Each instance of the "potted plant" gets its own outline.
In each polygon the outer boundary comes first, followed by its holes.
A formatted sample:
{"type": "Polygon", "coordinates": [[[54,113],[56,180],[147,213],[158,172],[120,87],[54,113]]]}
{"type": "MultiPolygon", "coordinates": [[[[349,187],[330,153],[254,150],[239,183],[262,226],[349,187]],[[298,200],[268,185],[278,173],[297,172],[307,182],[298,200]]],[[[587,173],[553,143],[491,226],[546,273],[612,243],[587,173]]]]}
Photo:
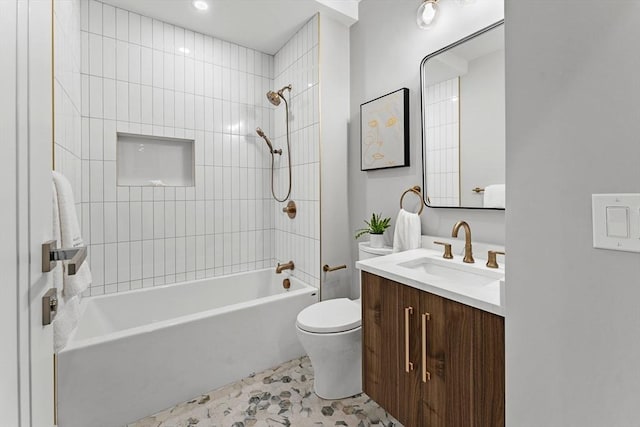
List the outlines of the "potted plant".
{"type": "Polygon", "coordinates": [[[386,229],[390,227],[390,222],[391,218],[382,218],[380,214],[373,213],[369,221],[365,220],[364,221],[367,227],[356,230],[355,238],[357,239],[365,234],[370,234],[370,246],[376,248],[382,248],[384,245],[383,235],[386,229]]]}

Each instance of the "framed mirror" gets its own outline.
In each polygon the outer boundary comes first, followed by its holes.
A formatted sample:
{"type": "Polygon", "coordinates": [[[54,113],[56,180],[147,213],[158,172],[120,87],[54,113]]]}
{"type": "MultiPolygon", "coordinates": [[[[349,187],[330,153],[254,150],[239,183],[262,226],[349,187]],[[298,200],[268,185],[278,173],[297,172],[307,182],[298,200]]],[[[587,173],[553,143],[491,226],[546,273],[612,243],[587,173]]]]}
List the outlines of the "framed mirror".
{"type": "Polygon", "coordinates": [[[496,209],[505,209],[505,97],[504,28],[503,20],[492,25],[425,57],[421,63],[423,182],[425,204],[431,207],[496,209]]]}

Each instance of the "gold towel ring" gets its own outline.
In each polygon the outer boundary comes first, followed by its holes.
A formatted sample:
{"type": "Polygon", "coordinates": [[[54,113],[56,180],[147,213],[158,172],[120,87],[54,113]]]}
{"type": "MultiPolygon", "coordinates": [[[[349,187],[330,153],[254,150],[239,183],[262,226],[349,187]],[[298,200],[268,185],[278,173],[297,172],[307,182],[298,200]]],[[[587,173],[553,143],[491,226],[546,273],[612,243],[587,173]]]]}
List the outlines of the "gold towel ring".
{"type": "Polygon", "coordinates": [[[402,210],[403,208],[403,200],[406,194],[410,192],[411,192],[417,195],[420,199],[420,210],[416,213],[419,215],[423,212],[424,206],[421,193],[421,187],[419,186],[415,186],[403,192],[403,193],[400,200],[400,206],[402,210]]]}

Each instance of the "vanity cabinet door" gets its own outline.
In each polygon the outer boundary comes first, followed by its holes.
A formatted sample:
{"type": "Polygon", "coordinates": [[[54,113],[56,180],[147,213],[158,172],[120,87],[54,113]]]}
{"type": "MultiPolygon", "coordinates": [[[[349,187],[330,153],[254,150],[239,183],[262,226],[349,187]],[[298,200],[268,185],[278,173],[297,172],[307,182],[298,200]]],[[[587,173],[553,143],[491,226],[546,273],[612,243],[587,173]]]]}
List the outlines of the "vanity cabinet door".
{"type": "Polygon", "coordinates": [[[448,332],[446,327],[445,314],[445,299],[425,292],[420,292],[421,296],[420,315],[420,328],[415,330],[420,332],[421,357],[421,364],[419,374],[421,389],[421,410],[420,414],[422,422],[413,424],[431,427],[446,426],[447,405],[452,403],[447,401],[446,384],[448,367],[446,362],[448,332]]]}
{"type": "Polygon", "coordinates": [[[481,310],[474,310],[475,320],[474,353],[474,381],[473,398],[474,418],[478,427],[488,426],[505,427],[505,357],[504,318],[481,310]]]}
{"type": "Polygon", "coordinates": [[[426,332],[420,331],[426,345],[426,366],[429,374],[425,382],[423,374],[421,416],[422,422],[414,425],[428,427],[504,427],[504,319],[493,314],[425,292],[421,292],[421,316],[427,313],[426,332]]]}
{"type": "Polygon", "coordinates": [[[430,427],[472,427],[476,426],[473,414],[473,380],[474,308],[422,291],[422,312],[428,314],[429,319],[426,323],[426,362],[431,377],[423,382],[422,405],[422,425],[430,427]]]}
{"type": "Polygon", "coordinates": [[[361,298],[363,331],[362,336],[362,349],[363,389],[365,393],[390,413],[397,417],[399,412],[399,388],[398,384],[401,365],[400,343],[401,339],[402,304],[399,299],[399,291],[403,286],[394,282],[362,271],[362,281],[361,298]]]}
{"type": "Polygon", "coordinates": [[[402,311],[402,318],[401,327],[397,334],[401,337],[400,351],[401,361],[398,384],[399,390],[399,402],[398,413],[393,415],[405,426],[422,426],[421,419],[421,395],[422,391],[421,374],[422,365],[420,328],[421,316],[421,291],[411,287],[402,285],[399,290],[400,305],[397,309],[402,311]]]}

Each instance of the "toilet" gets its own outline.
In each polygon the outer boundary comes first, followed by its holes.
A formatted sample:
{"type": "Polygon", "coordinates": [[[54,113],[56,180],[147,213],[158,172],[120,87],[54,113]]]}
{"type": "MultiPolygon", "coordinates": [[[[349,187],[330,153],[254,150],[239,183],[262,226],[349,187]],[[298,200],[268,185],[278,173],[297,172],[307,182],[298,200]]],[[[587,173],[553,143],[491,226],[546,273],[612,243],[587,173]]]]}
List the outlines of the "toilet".
{"type": "MultiPolygon", "coordinates": [[[[302,345],[309,357],[314,370],[314,392],[323,399],[340,399],[362,393],[361,317],[361,310],[360,299],[352,300],[345,298],[339,298],[319,302],[311,305],[302,310],[297,317],[296,326],[297,334],[302,345]]],[[[359,260],[386,255],[392,252],[392,248],[372,248],[366,242],[359,244],[359,260]]]]}

